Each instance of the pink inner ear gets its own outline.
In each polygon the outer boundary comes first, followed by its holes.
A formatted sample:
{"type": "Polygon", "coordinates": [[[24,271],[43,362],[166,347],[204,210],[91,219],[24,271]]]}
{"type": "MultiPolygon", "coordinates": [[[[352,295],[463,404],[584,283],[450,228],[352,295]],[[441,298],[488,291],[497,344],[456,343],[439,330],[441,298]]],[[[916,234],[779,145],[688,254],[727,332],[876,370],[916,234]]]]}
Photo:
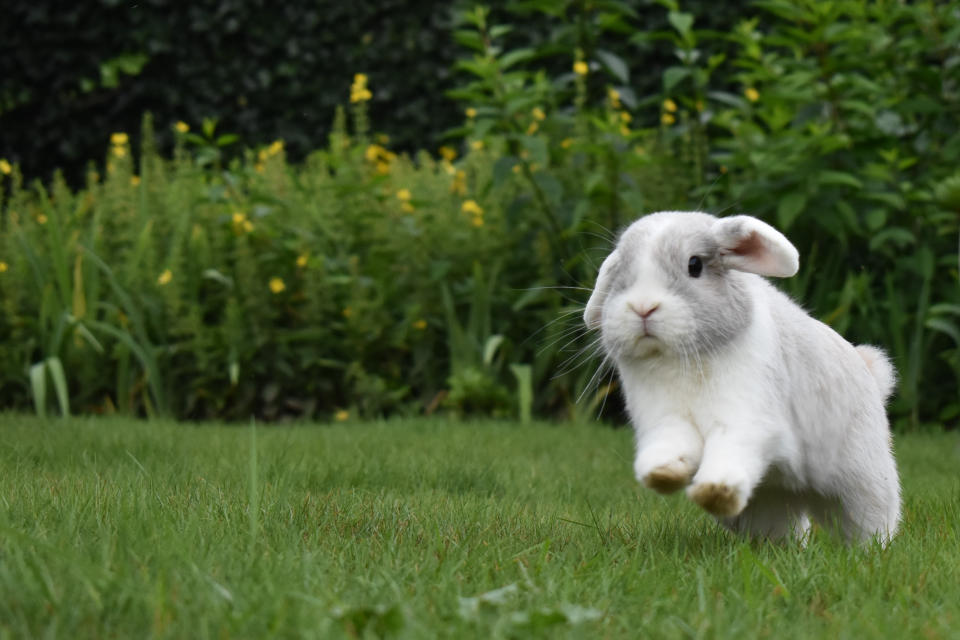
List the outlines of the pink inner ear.
{"type": "Polygon", "coordinates": [[[753,231],[740,239],[730,252],[743,260],[739,268],[764,275],[779,275],[783,268],[775,254],[759,232],[753,231]]]}
{"type": "Polygon", "coordinates": [[[752,231],[738,242],[732,249],[732,253],[741,256],[750,256],[756,259],[760,259],[765,251],[765,246],[762,238],[756,231],[752,231]]]}

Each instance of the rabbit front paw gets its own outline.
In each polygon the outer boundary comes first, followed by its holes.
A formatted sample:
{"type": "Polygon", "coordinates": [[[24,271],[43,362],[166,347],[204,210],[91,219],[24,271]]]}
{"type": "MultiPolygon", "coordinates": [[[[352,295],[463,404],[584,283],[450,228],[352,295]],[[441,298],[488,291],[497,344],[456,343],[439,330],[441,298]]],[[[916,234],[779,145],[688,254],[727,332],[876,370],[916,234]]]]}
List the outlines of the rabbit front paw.
{"type": "Polygon", "coordinates": [[[737,516],[745,508],[747,501],[743,492],[733,485],[722,482],[699,482],[689,487],[687,491],[689,497],[707,511],[716,516],[725,517],[737,516]]]}
{"type": "Polygon", "coordinates": [[[673,493],[688,485],[696,470],[694,466],[683,458],[678,458],[669,462],[655,466],[647,471],[638,469],[637,475],[643,484],[647,487],[663,494],[673,493]]]}

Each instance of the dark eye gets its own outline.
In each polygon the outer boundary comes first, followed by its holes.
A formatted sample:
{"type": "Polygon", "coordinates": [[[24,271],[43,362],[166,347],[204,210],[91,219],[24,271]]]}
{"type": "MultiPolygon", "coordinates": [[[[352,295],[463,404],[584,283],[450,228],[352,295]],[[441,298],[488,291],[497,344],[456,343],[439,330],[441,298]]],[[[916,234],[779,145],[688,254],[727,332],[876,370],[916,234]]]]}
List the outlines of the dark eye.
{"type": "Polygon", "coordinates": [[[696,278],[700,277],[703,268],[703,264],[702,259],[698,256],[691,256],[688,262],[688,272],[691,277],[696,278]]]}

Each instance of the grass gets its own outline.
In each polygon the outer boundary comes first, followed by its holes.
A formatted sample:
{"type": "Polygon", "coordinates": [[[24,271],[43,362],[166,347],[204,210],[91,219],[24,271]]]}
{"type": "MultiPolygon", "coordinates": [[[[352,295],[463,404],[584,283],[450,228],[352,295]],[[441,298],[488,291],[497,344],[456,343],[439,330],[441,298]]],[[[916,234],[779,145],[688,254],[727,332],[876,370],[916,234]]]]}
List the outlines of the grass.
{"type": "Polygon", "coordinates": [[[429,421],[287,426],[200,426],[115,419],[46,420],[0,415],[0,500],[0,637],[580,637],[773,637],[777,638],[954,637],[960,625],[960,479],[960,439],[956,433],[903,436],[896,441],[906,499],[904,529],[889,549],[849,548],[822,534],[807,547],[744,543],[723,531],[681,496],[662,498],[638,489],[631,477],[631,434],[599,427],[429,421]]]}

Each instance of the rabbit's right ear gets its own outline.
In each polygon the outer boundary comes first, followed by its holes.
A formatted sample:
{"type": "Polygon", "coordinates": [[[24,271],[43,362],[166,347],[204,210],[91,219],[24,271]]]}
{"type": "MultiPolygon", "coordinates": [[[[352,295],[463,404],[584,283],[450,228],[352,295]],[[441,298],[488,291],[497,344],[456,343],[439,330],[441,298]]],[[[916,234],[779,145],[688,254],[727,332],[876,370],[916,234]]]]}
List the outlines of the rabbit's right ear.
{"type": "Polygon", "coordinates": [[[595,286],[584,311],[584,322],[589,329],[596,329],[600,327],[602,319],[602,311],[611,283],[611,273],[619,262],[619,254],[615,249],[604,261],[600,267],[595,286]]]}
{"type": "Polygon", "coordinates": [[[799,255],[797,250],[785,236],[771,226],[753,217],[745,215],[739,215],[719,219],[714,223],[713,231],[720,248],[720,252],[724,257],[724,265],[728,268],[758,274],[763,276],[788,277],[795,275],[799,267],[799,255]]]}

